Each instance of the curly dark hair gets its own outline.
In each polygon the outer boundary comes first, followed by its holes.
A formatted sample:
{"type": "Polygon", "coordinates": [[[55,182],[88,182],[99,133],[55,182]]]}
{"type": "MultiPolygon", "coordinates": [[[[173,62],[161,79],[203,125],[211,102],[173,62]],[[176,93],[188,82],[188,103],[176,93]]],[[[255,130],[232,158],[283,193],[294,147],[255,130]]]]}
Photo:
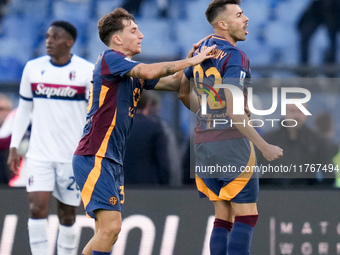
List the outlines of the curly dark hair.
{"type": "Polygon", "coordinates": [[[124,20],[136,22],[134,16],[124,9],[122,8],[116,8],[115,10],[101,18],[98,23],[98,28],[99,36],[101,40],[105,45],[109,46],[111,36],[116,32],[121,31],[124,29],[123,19],[124,20]]]}

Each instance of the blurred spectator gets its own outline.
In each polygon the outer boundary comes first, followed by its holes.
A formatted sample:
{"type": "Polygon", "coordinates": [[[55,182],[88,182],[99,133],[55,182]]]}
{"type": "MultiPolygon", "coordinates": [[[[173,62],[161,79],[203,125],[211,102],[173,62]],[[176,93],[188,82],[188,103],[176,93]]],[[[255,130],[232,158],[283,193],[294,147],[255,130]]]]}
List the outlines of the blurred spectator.
{"type": "MultiPolygon", "coordinates": [[[[332,160],[333,160],[333,163],[337,170],[338,168],[339,170],[340,164],[340,148],[338,152],[335,156],[334,156],[332,160]]],[[[335,186],[338,188],[340,188],[340,171],[338,170],[335,171],[336,179],[335,186]]]]}
{"type": "Polygon", "coordinates": [[[11,98],[6,95],[2,93],[0,93],[0,127],[1,127],[5,120],[5,119],[10,112],[13,108],[13,103],[11,99],[11,98]]]}
{"type": "MultiPolygon", "coordinates": [[[[334,134],[334,125],[332,116],[329,113],[325,112],[321,112],[315,116],[314,123],[314,128],[318,133],[323,135],[328,139],[332,139],[334,134]]],[[[337,152],[337,153],[332,159],[332,155],[328,155],[331,157],[330,162],[331,160],[335,167],[339,168],[340,164],[340,156],[339,145],[333,143],[333,150],[337,152]]],[[[340,186],[340,175],[339,171],[334,171],[335,173],[336,181],[335,186],[339,188],[340,186]]]]}
{"type": "Polygon", "coordinates": [[[8,184],[10,177],[11,176],[10,171],[7,165],[7,160],[9,149],[11,134],[11,130],[9,133],[8,131],[10,124],[10,113],[13,107],[13,103],[10,97],[2,93],[0,93],[0,184],[8,184]]]}
{"type": "Polygon", "coordinates": [[[158,122],[162,125],[166,136],[168,141],[168,149],[170,169],[170,185],[174,186],[178,186],[182,185],[182,169],[181,162],[182,154],[179,148],[175,134],[173,130],[166,122],[161,119],[159,115],[161,108],[161,98],[157,92],[153,91],[148,91],[150,95],[150,104],[149,115],[151,116],[158,122]]]}
{"type": "Polygon", "coordinates": [[[149,115],[149,111],[151,103],[151,95],[148,91],[144,91],[137,107],[137,112],[134,118],[131,134],[128,143],[124,160],[124,178],[126,184],[152,184],[167,185],[170,181],[170,162],[168,150],[168,141],[163,125],[153,117],[149,115]]]}
{"type": "Polygon", "coordinates": [[[157,0],[158,8],[158,14],[160,18],[168,18],[169,16],[169,0],[157,0]]]}
{"type": "MultiPolygon", "coordinates": [[[[322,176],[311,171],[305,171],[307,166],[311,166],[311,164],[320,164],[320,166],[328,168],[328,164],[332,164],[332,157],[337,153],[337,149],[331,141],[330,139],[306,126],[307,117],[297,106],[291,104],[287,106],[286,119],[296,120],[297,124],[295,127],[285,127],[281,126],[279,129],[265,134],[264,139],[270,143],[278,144],[284,151],[284,157],[269,163],[258,152],[258,165],[283,166],[287,166],[292,169],[296,169],[296,172],[284,173],[280,171],[272,173],[265,173],[261,179],[260,177],[260,184],[272,184],[286,186],[292,185],[297,186],[307,185],[326,184],[330,186],[334,183],[335,176],[333,172],[325,172],[321,171],[318,173],[327,173],[322,176]],[[300,172],[300,165],[302,169],[300,172]]],[[[284,125],[294,126],[295,122],[286,121],[284,125]]]]}
{"type": "Polygon", "coordinates": [[[193,136],[191,133],[190,137],[191,136],[186,143],[186,147],[184,153],[182,163],[182,169],[183,169],[182,173],[182,177],[183,181],[182,181],[184,185],[193,185],[195,184],[195,180],[194,175],[196,162],[195,160],[195,156],[193,144],[193,136]]]}
{"type": "Polygon", "coordinates": [[[297,26],[300,36],[300,63],[305,65],[309,65],[310,49],[310,42],[312,37],[320,26],[325,26],[327,30],[328,36],[329,45],[324,57],[324,62],[327,63],[332,64],[336,63],[337,49],[337,32],[339,31],[340,19],[340,0],[312,0],[307,8],[303,13],[301,17],[298,22],[297,26]]]}
{"type": "Polygon", "coordinates": [[[7,164],[7,161],[10,143],[13,127],[14,121],[14,117],[17,109],[15,108],[8,114],[3,124],[0,128],[0,183],[7,184],[12,187],[24,187],[26,183],[26,178],[25,165],[26,161],[25,157],[24,157],[27,151],[29,142],[30,132],[30,126],[27,131],[18,149],[18,154],[22,157],[20,161],[20,166],[18,170],[18,175],[13,175],[10,170],[7,164]]]}
{"type": "MultiPolygon", "coordinates": [[[[139,17],[141,16],[141,6],[145,0],[126,0],[122,6],[125,9],[136,16],[139,17]]],[[[168,5],[169,4],[168,1],[170,0],[156,0],[158,11],[158,16],[161,18],[168,18],[169,15],[168,10],[169,10],[168,5]]]]}
{"type": "Polygon", "coordinates": [[[328,139],[332,139],[334,134],[334,124],[332,116],[327,112],[321,112],[317,114],[314,119],[314,127],[315,131],[324,136],[328,139]]]}
{"type": "Polygon", "coordinates": [[[126,9],[127,11],[131,13],[135,16],[139,17],[140,16],[140,12],[141,4],[145,1],[143,0],[126,0],[122,6],[122,8],[126,9]]]}
{"type": "Polygon", "coordinates": [[[0,0],[0,35],[2,34],[1,23],[4,16],[6,15],[7,11],[7,4],[11,1],[9,0],[0,0]]]}

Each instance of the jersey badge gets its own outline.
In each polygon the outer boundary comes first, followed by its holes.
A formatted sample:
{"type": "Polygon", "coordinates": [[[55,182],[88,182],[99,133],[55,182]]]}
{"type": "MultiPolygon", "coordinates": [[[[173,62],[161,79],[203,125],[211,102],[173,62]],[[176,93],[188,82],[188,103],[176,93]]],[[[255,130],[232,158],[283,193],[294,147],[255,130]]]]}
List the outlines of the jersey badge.
{"type": "Polygon", "coordinates": [[[71,71],[69,75],[69,78],[71,81],[75,79],[76,78],[76,74],[75,71],[71,71]]]}
{"type": "Polygon", "coordinates": [[[244,80],[246,76],[246,73],[242,71],[241,71],[240,75],[240,79],[239,84],[242,86],[244,86],[244,80]]]}
{"type": "Polygon", "coordinates": [[[140,79],[141,86],[143,89],[145,82],[145,80],[144,79],[140,79]]]}
{"type": "Polygon", "coordinates": [[[31,175],[28,179],[28,186],[32,186],[34,182],[33,177],[33,175],[31,175]]]}
{"type": "Polygon", "coordinates": [[[127,57],[124,58],[124,59],[130,62],[135,63],[137,62],[127,57]]]}
{"type": "Polygon", "coordinates": [[[110,204],[114,206],[117,204],[118,200],[115,196],[111,196],[109,200],[110,204]]]}

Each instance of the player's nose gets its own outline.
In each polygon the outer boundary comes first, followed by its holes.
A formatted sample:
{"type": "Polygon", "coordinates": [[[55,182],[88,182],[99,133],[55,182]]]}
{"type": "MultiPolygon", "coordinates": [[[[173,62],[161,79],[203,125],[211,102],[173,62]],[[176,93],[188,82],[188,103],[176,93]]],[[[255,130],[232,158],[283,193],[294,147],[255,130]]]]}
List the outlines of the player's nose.
{"type": "Polygon", "coordinates": [[[249,18],[248,17],[244,15],[245,18],[245,22],[248,22],[249,20],[249,18]]]}

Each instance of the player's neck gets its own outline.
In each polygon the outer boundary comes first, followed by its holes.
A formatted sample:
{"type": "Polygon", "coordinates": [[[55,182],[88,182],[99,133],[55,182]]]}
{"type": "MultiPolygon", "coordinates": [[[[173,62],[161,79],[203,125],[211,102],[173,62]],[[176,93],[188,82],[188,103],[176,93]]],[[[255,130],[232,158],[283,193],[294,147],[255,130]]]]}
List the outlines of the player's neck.
{"type": "Polygon", "coordinates": [[[72,56],[69,52],[67,55],[57,56],[51,56],[51,62],[55,65],[61,66],[66,64],[69,63],[72,56]]]}
{"type": "Polygon", "coordinates": [[[218,36],[223,37],[225,39],[232,45],[235,47],[236,46],[236,42],[226,31],[216,30],[215,28],[214,33],[218,36]]]}
{"type": "Polygon", "coordinates": [[[132,59],[133,55],[134,54],[130,54],[132,53],[125,50],[124,49],[124,48],[116,46],[111,46],[110,49],[115,50],[113,51],[119,52],[123,54],[127,57],[131,59],[132,59]]]}

